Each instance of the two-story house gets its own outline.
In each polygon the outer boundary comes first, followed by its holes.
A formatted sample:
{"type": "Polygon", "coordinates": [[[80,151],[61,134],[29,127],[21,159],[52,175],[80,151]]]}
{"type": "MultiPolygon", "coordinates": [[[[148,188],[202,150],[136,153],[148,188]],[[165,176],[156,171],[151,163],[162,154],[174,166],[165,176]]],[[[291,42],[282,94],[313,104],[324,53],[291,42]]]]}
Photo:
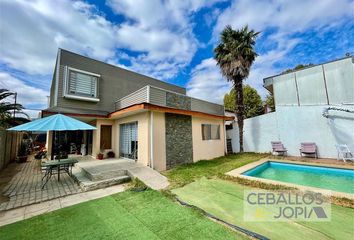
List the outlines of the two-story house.
{"type": "Polygon", "coordinates": [[[116,158],[128,158],[158,170],[165,170],[179,164],[193,162],[203,159],[209,159],[224,155],[225,151],[225,134],[224,121],[231,118],[224,115],[224,106],[193,98],[186,95],[186,89],[112,65],[70,52],[59,48],[50,91],[50,100],[49,107],[41,112],[43,116],[59,113],[67,115],[88,123],[96,127],[96,131],[69,131],[61,135],[48,131],[47,142],[48,151],[52,156],[58,154],[58,138],[61,137],[62,149],[70,153],[79,152],[96,157],[98,153],[111,151],[115,153],[116,158]]]}

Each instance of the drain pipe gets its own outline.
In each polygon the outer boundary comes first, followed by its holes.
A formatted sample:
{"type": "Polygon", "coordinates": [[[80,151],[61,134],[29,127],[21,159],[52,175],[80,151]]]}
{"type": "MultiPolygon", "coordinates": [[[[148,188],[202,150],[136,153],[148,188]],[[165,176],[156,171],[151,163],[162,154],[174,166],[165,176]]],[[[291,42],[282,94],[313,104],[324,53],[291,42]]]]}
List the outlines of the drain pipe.
{"type": "Polygon", "coordinates": [[[154,129],[154,124],[153,111],[151,111],[150,114],[150,166],[153,170],[154,168],[154,163],[153,159],[154,155],[154,151],[153,147],[154,147],[153,143],[154,135],[153,137],[154,129]]]}

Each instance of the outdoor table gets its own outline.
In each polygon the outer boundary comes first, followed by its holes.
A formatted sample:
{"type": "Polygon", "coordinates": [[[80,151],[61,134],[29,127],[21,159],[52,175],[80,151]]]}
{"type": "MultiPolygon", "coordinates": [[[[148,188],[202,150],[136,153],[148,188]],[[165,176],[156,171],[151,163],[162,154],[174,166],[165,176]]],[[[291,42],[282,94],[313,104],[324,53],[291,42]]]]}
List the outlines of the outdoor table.
{"type": "Polygon", "coordinates": [[[44,179],[45,179],[44,185],[43,183],[42,186],[42,190],[52,176],[53,174],[53,170],[57,169],[58,173],[58,181],[60,181],[60,171],[62,167],[66,173],[68,173],[69,176],[72,176],[72,167],[79,161],[75,159],[63,159],[61,160],[53,160],[46,162],[42,164],[42,167],[45,168],[45,174],[42,178],[42,183],[44,179]]]}

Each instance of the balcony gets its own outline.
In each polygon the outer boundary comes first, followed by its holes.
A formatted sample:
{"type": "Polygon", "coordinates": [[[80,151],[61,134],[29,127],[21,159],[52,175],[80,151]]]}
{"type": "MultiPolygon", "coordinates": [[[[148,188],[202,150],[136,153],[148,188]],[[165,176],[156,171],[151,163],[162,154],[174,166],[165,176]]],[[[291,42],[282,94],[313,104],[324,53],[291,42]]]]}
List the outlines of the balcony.
{"type": "Polygon", "coordinates": [[[201,112],[210,114],[224,116],[224,109],[223,105],[213,103],[190,97],[185,95],[149,85],[144,87],[122,98],[115,102],[115,111],[137,104],[144,103],[149,103],[154,105],[173,108],[201,112]]]}

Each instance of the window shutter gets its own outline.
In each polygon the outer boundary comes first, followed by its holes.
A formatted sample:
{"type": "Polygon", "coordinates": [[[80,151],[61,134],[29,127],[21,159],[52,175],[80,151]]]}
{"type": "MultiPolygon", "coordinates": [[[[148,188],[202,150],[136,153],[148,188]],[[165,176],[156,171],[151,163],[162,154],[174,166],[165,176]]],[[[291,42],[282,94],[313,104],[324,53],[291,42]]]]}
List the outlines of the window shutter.
{"type": "Polygon", "coordinates": [[[69,73],[69,81],[68,90],[70,94],[80,95],[85,96],[92,97],[96,97],[97,82],[97,78],[96,76],[92,76],[74,71],[70,70],[69,73]]]}

